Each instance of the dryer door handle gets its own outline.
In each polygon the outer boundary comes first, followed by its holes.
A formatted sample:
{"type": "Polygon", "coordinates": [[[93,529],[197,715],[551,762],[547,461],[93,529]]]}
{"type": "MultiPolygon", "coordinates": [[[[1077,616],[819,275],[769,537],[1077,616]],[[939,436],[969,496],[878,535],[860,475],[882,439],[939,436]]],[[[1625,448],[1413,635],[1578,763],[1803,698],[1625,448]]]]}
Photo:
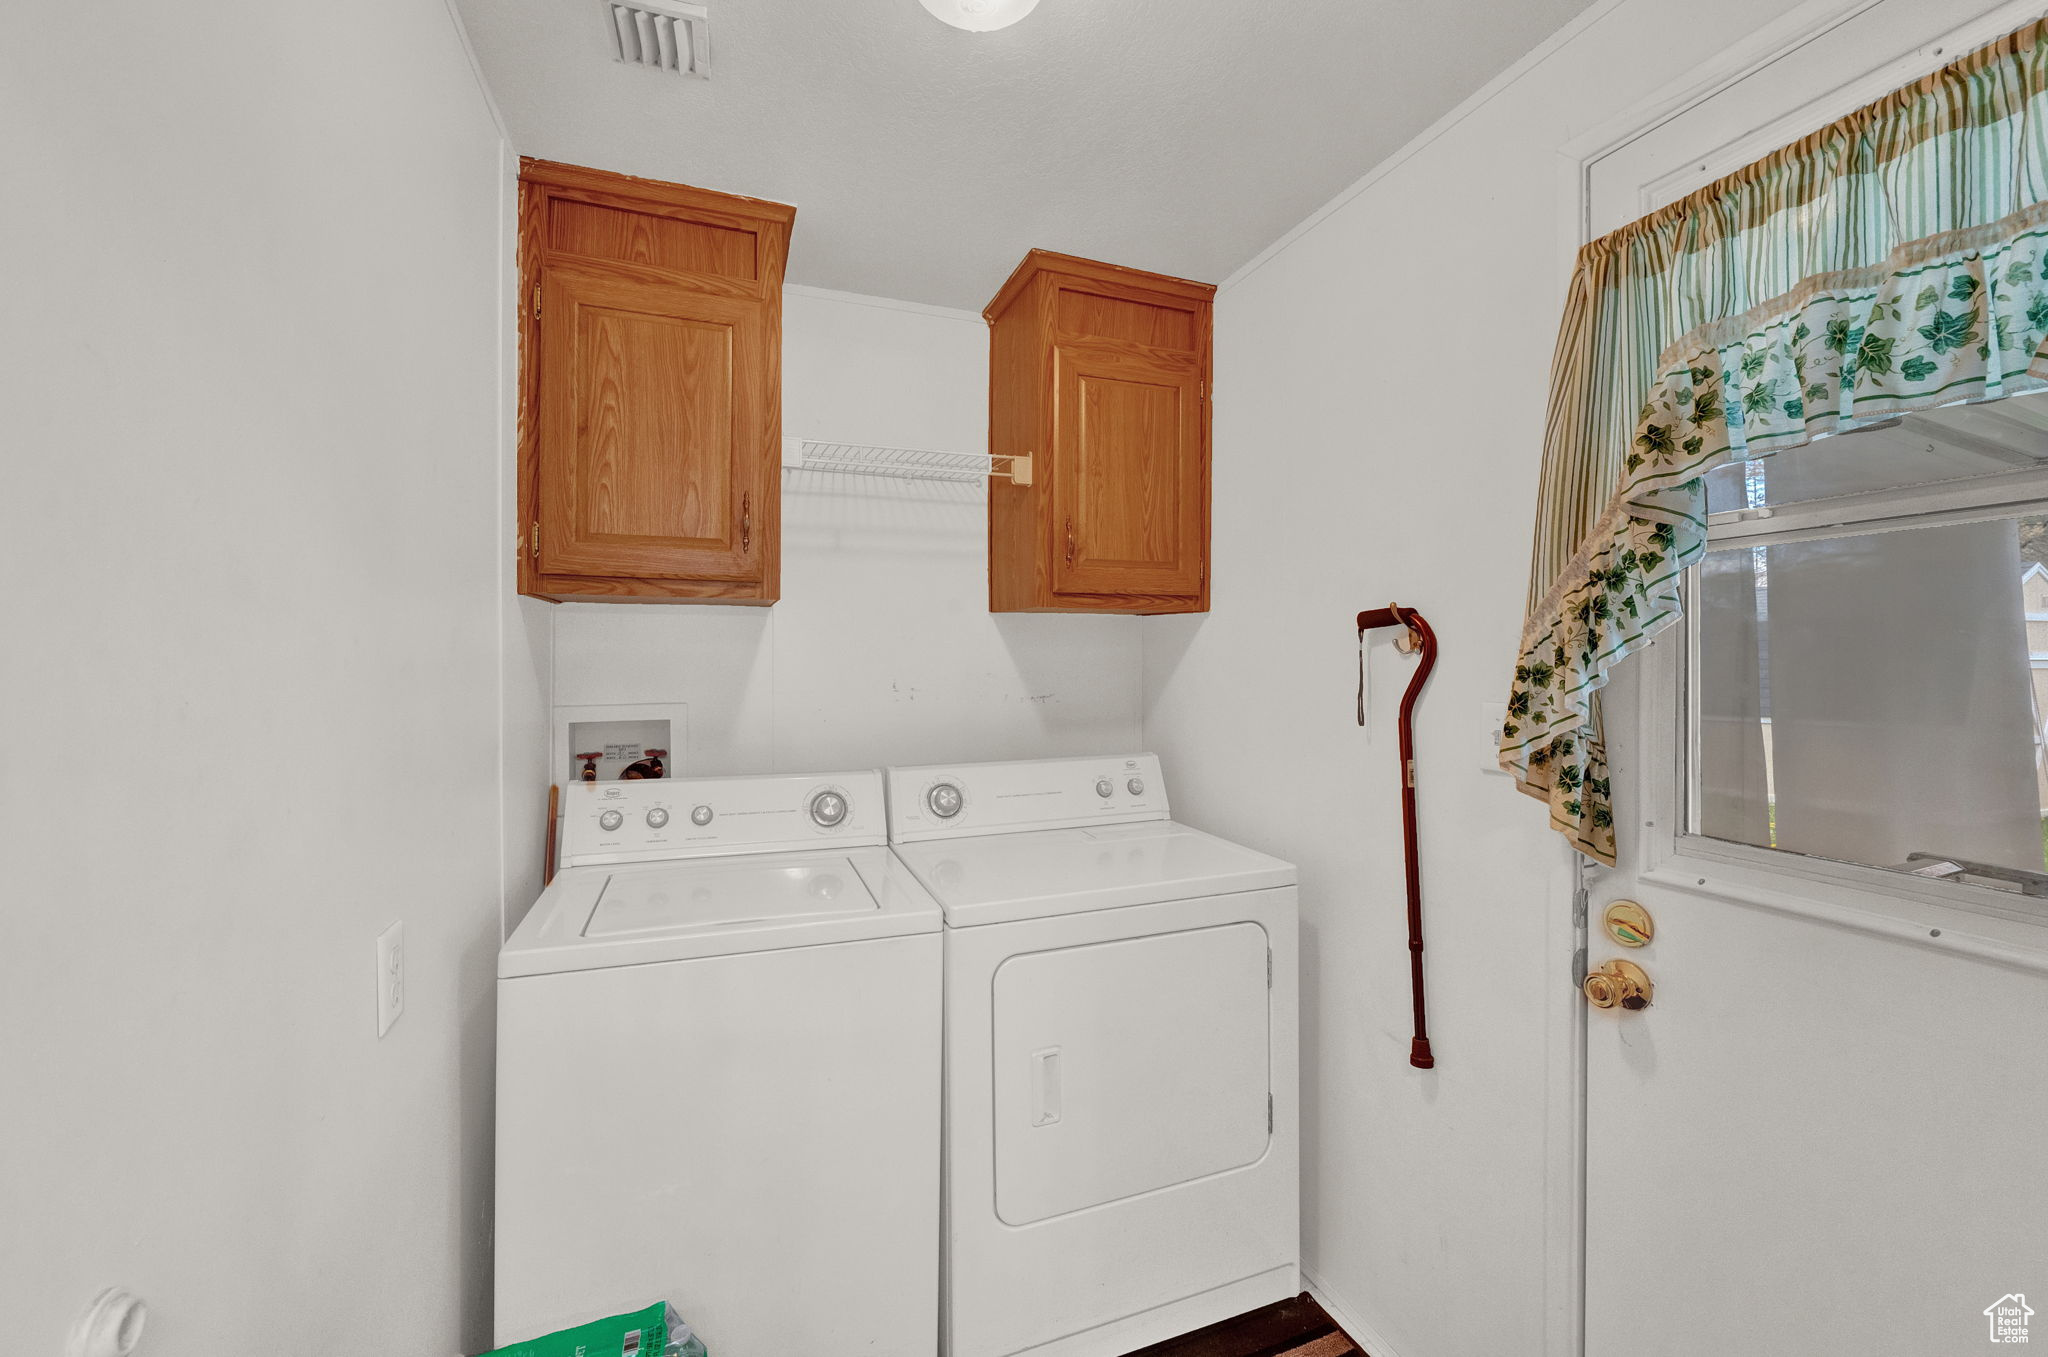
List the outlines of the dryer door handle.
{"type": "Polygon", "coordinates": [[[1030,1060],[1032,1089],[1033,1127],[1041,1127],[1058,1123],[1061,1119],[1061,1090],[1060,1067],[1061,1047],[1050,1047],[1031,1053],[1030,1060]]]}

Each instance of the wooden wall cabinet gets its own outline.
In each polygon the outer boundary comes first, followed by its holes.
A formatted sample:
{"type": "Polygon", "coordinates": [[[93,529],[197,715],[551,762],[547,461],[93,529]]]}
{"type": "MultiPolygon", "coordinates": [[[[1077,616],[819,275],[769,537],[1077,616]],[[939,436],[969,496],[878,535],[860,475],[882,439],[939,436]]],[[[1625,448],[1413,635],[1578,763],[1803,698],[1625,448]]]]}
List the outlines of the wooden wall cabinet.
{"type": "Polygon", "coordinates": [[[779,593],[781,289],[793,207],[532,159],[523,161],[520,183],[519,591],[557,601],[774,603],[779,593]]]}
{"type": "Polygon", "coordinates": [[[1207,611],[1209,594],[1211,316],[1214,287],[1034,249],[983,312],[991,327],[990,453],[1033,458],[1030,485],[992,478],[989,492],[990,610],[1170,613],[1207,611]]]}

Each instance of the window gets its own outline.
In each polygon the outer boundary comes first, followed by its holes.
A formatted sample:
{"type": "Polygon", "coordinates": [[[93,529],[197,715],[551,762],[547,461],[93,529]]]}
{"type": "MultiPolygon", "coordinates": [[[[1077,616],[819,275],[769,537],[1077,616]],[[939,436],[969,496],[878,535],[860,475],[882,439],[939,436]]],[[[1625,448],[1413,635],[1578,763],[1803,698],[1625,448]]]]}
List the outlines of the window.
{"type": "Polygon", "coordinates": [[[1706,838],[2039,897],[2048,911],[2048,452],[2048,394],[1915,414],[1763,460],[1724,467],[1709,477],[1709,552],[1692,574],[1686,700],[1688,831],[1706,838]]]}

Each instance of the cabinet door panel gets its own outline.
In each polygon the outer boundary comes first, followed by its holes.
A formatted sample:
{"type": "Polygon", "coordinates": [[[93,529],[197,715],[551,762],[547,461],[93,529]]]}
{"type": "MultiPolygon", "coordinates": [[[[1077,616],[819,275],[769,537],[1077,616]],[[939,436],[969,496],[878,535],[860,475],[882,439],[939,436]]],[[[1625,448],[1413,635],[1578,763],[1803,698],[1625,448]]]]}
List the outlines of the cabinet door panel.
{"type": "Polygon", "coordinates": [[[1053,586],[1057,593],[1194,596],[1200,593],[1205,501],[1205,451],[1199,371],[1195,360],[1064,345],[1055,350],[1053,586]]]}
{"type": "Polygon", "coordinates": [[[761,420],[763,335],[757,307],[729,299],[590,278],[564,270],[548,270],[543,285],[540,400],[543,440],[553,451],[540,472],[541,567],[550,573],[735,580],[759,578],[756,522],[767,499],[761,468],[772,465],[761,420]]]}

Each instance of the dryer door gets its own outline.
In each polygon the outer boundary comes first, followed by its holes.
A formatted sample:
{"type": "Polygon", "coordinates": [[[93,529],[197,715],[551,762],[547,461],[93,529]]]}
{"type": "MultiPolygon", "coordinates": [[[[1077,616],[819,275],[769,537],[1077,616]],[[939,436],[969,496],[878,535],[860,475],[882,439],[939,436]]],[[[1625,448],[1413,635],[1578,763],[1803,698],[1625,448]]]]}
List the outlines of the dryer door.
{"type": "Polygon", "coordinates": [[[1007,1225],[1022,1225],[1240,1168],[1262,1158],[1270,1138],[1269,970],[1267,934],[1256,922],[1238,923],[1018,955],[998,967],[993,982],[996,1212],[1007,1225]]]}

